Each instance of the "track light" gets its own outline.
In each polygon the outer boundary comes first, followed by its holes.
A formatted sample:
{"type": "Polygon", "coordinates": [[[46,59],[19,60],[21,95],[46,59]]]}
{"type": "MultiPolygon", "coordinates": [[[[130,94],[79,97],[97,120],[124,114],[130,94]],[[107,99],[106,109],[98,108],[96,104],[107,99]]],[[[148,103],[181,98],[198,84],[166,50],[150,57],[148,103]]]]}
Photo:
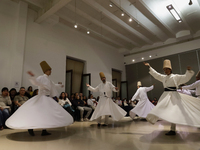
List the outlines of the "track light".
{"type": "Polygon", "coordinates": [[[192,5],[193,4],[192,0],[190,0],[189,3],[189,5],[192,5]]]}
{"type": "Polygon", "coordinates": [[[182,20],[177,12],[172,5],[173,4],[166,6],[166,7],[168,10],[176,20],[180,23],[182,22],[182,20]]]}

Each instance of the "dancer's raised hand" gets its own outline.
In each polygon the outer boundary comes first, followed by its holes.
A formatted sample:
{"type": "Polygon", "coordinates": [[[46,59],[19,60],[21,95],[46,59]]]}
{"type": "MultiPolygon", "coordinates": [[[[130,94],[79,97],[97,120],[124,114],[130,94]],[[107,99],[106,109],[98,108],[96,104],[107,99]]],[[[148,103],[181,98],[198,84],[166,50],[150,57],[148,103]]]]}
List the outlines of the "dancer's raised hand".
{"type": "Polygon", "coordinates": [[[34,74],[30,71],[26,72],[31,76],[34,77],[34,74]]]}
{"type": "Polygon", "coordinates": [[[143,62],[144,65],[150,67],[150,64],[149,63],[143,62]]]}

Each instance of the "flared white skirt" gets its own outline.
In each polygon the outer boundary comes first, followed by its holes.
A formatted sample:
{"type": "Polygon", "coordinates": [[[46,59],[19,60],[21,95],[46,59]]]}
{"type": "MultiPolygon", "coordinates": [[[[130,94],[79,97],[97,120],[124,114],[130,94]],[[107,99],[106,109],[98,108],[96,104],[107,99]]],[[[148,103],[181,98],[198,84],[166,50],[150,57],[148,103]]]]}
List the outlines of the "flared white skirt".
{"type": "Polygon", "coordinates": [[[161,96],[158,102],[158,103],[147,116],[146,118],[150,123],[154,124],[159,118],[175,124],[187,125],[196,127],[200,127],[200,99],[184,94],[173,91],[174,92],[164,92],[161,96]]]}
{"type": "Polygon", "coordinates": [[[121,119],[125,116],[127,112],[125,111],[115,103],[113,102],[111,98],[104,97],[100,97],[99,102],[90,120],[93,120],[99,118],[100,116],[109,115],[111,116],[113,120],[117,121],[121,119]]]}
{"type": "Polygon", "coordinates": [[[135,115],[137,114],[139,117],[146,118],[148,114],[155,106],[147,99],[145,100],[140,100],[136,106],[129,112],[131,118],[134,119],[135,115]]]}
{"type": "Polygon", "coordinates": [[[44,95],[37,95],[30,99],[17,109],[15,113],[9,118],[7,119],[6,124],[9,128],[18,129],[37,129],[42,128],[40,129],[53,128],[67,126],[73,123],[73,119],[71,115],[59,105],[56,101],[51,98],[44,95]]]}

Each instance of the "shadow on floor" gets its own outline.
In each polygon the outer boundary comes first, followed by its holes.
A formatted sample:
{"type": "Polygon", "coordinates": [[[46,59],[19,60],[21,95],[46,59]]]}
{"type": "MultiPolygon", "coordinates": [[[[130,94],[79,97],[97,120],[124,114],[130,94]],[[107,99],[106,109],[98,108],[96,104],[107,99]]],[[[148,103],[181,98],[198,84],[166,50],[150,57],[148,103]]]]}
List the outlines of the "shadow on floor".
{"type": "Polygon", "coordinates": [[[200,142],[200,135],[199,133],[187,132],[182,132],[184,131],[176,132],[178,133],[174,136],[166,136],[165,133],[169,132],[167,131],[162,131],[156,130],[149,134],[146,134],[140,137],[140,141],[142,142],[149,143],[157,143],[170,144],[174,143],[172,144],[186,143],[190,141],[195,142],[200,142]]]}
{"type": "Polygon", "coordinates": [[[34,130],[35,136],[30,136],[27,130],[27,132],[22,132],[12,133],[7,135],[6,138],[10,140],[22,142],[35,142],[42,141],[40,142],[47,141],[58,140],[60,139],[67,138],[75,134],[75,132],[69,131],[57,131],[49,130],[47,131],[51,133],[51,135],[45,136],[41,136],[41,131],[43,131],[41,130],[35,131],[34,130]]]}

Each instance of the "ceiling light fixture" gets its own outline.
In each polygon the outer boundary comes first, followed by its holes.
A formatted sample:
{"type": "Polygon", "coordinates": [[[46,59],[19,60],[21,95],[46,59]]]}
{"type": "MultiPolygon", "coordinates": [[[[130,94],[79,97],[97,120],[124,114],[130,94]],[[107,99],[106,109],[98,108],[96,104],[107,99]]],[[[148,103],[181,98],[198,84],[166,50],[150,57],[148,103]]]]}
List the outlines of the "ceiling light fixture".
{"type": "Polygon", "coordinates": [[[168,9],[168,10],[176,20],[180,23],[182,22],[182,20],[178,13],[177,12],[172,5],[172,4],[169,5],[165,7],[168,9]]]}
{"type": "Polygon", "coordinates": [[[129,22],[132,22],[132,18],[129,18],[129,22]]]}
{"type": "Polygon", "coordinates": [[[136,60],[133,59],[132,61],[134,62],[136,60]]]}
{"type": "Polygon", "coordinates": [[[142,60],[144,60],[144,57],[142,57],[142,60]]]}
{"type": "Polygon", "coordinates": [[[189,5],[192,5],[193,4],[192,0],[190,0],[189,3],[189,5]]]}
{"type": "Polygon", "coordinates": [[[122,11],[121,16],[124,16],[124,12],[123,13],[122,11]]]}
{"type": "Polygon", "coordinates": [[[78,26],[76,22],[76,0],[75,1],[75,23],[74,28],[77,28],[78,26]]]}
{"type": "Polygon", "coordinates": [[[90,31],[88,29],[87,34],[90,34],[90,31]]]}
{"type": "Polygon", "coordinates": [[[108,5],[111,7],[113,7],[113,4],[111,3],[108,5]]]}
{"type": "Polygon", "coordinates": [[[149,57],[151,58],[153,56],[150,55],[149,57]]]}

